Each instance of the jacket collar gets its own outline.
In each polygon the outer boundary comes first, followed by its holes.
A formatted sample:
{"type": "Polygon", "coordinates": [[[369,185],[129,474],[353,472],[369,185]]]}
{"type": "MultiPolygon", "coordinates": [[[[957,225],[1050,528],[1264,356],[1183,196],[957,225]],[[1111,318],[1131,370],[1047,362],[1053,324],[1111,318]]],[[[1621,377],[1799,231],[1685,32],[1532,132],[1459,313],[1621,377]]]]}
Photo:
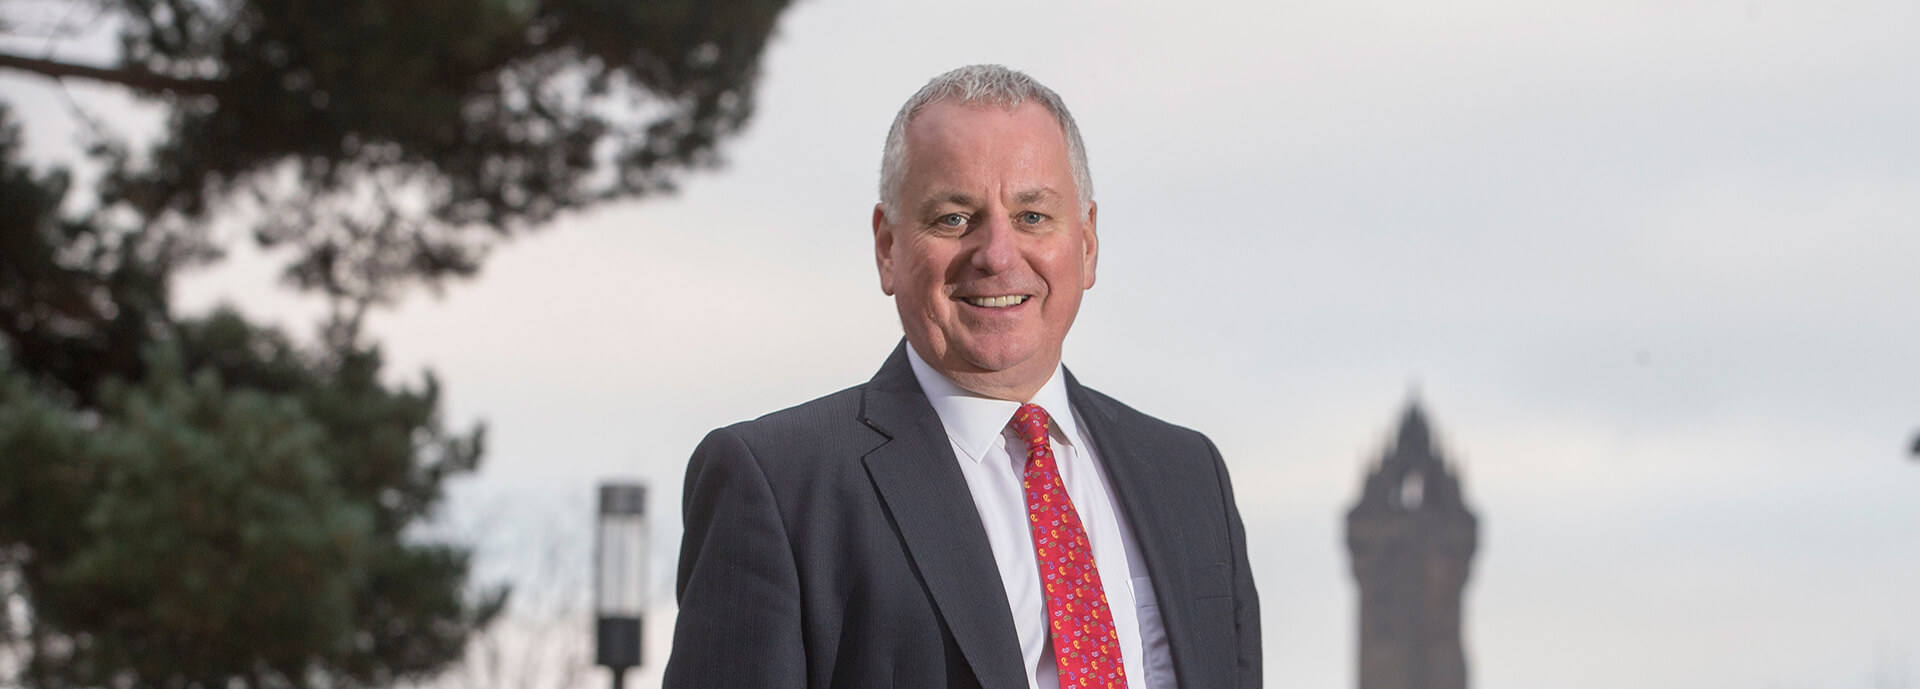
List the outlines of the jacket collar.
{"type": "Polygon", "coordinates": [[[1026,686],[1023,662],[1008,602],[985,531],[940,420],[914,376],[903,340],[862,392],[861,421],[889,439],[862,459],[933,601],[983,689],[1020,689],[1026,686]]]}
{"type": "Polygon", "coordinates": [[[1179,686],[1202,686],[1211,684],[1196,665],[1197,659],[1217,655],[1217,649],[1196,647],[1193,631],[1201,621],[1192,619],[1192,607],[1186,604],[1192,589],[1184,536],[1171,517],[1194,514],[1191,500],[1170,487],[1191,484],[1172,472],[1163,453],[1172,450],[1123,412],[1139,416],[1112,399],[1083,386],[1067,371],[1067,386],[1074,407],[1080,411],[1092,445],[1101,457],[1119,508],[1126,514],[1159,601],[1159,612],[1169,643],[1179,686]]]}

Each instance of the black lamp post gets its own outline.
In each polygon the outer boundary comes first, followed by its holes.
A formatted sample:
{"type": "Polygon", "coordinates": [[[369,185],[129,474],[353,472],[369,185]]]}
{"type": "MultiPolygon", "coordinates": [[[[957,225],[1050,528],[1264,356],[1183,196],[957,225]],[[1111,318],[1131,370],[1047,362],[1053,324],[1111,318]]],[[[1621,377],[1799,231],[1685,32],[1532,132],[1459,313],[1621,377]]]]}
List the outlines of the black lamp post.
{"type": "Polygon", "coordinates": [[[596,663],[612,670],[612,689],[623,689],[625,671],[641,664],[642,618],[646,604],[649,538],[645,514],[645,487],[637,484],[608,483],[600,486],[599,509],[595,559],[596,663]]]}

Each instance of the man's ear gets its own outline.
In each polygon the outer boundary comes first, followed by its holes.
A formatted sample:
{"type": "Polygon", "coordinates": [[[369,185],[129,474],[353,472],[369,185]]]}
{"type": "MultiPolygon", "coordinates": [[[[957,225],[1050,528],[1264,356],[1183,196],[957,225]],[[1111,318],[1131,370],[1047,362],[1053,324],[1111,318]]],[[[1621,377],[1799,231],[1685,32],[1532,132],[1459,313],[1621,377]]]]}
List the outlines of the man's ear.
{"type": "Polygon", "coordinates": [[[1083,290],[1092,288],[1095,282],[1098,251],[1098,240],[1096,228],[1098,207],[1096,202],[1090,202],[1082,228],[1083,236],[1083,290]]]}
{"type": "Polygon", "coordinates": [[[872,216],[872,223],[874,235],[876,263],[883,293],[889,296],[894,294],[892,269],[893,265],[891,254],[894,244],[893,234],[887,227],[885,207],[877,203],[874,208],[872,216]]]}

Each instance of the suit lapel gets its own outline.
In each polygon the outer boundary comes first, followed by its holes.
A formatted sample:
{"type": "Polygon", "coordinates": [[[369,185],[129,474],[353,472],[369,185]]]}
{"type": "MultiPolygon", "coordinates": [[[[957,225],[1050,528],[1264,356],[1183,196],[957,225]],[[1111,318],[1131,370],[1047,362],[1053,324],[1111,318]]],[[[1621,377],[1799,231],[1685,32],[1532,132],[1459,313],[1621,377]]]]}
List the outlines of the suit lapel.
{"type": "Polygon", "coordinates": [[[868,473],[894,519],[909,554],[962,653],[984,688],[1018,689],[1026,685],[1024,665],[1010,613],[1010,606],[982,523],[939,417],[914,378],[903,342],[863,391],[862,421],[891,440],[864,457],[868,473]]]}
{"type": "Polygon", "coordinates": [[[1189,599],[1190,586],[1182,537],[1168,516],[1192,513],[1175,487],[1184,484],[1165,469],[1166,464],[1153,455],[1157,443],[1120,423],[1119,410],[1106,400],[1085,390],[1069,372],[1066,377],[1070,402],[1081,412],[1081,419],[1093,443],[1148,569],[1180,686],[1196,686],[1194,673],[1187,666],[1196,655],[1192,642],[1189,599]]]}

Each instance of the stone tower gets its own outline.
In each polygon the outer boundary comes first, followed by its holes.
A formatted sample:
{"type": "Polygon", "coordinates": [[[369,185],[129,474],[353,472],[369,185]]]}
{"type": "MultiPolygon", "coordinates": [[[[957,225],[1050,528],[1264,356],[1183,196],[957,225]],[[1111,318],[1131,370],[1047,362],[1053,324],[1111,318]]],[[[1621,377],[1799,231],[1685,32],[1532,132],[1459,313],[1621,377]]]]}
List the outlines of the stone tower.
{"type": "Polygon", "coordinates": [[[1462,638],[1462,598],[1477,540],[1477,519],[1463,501],[1459,480],[1434,445],[1425,415],[1416,401],[1408,404],[1394,446],[1369,470],[1360,499],[1347,516],[1347,542],[1360,595],[1358,689],[1466,689],[1468,676],[1462,638]]]}

